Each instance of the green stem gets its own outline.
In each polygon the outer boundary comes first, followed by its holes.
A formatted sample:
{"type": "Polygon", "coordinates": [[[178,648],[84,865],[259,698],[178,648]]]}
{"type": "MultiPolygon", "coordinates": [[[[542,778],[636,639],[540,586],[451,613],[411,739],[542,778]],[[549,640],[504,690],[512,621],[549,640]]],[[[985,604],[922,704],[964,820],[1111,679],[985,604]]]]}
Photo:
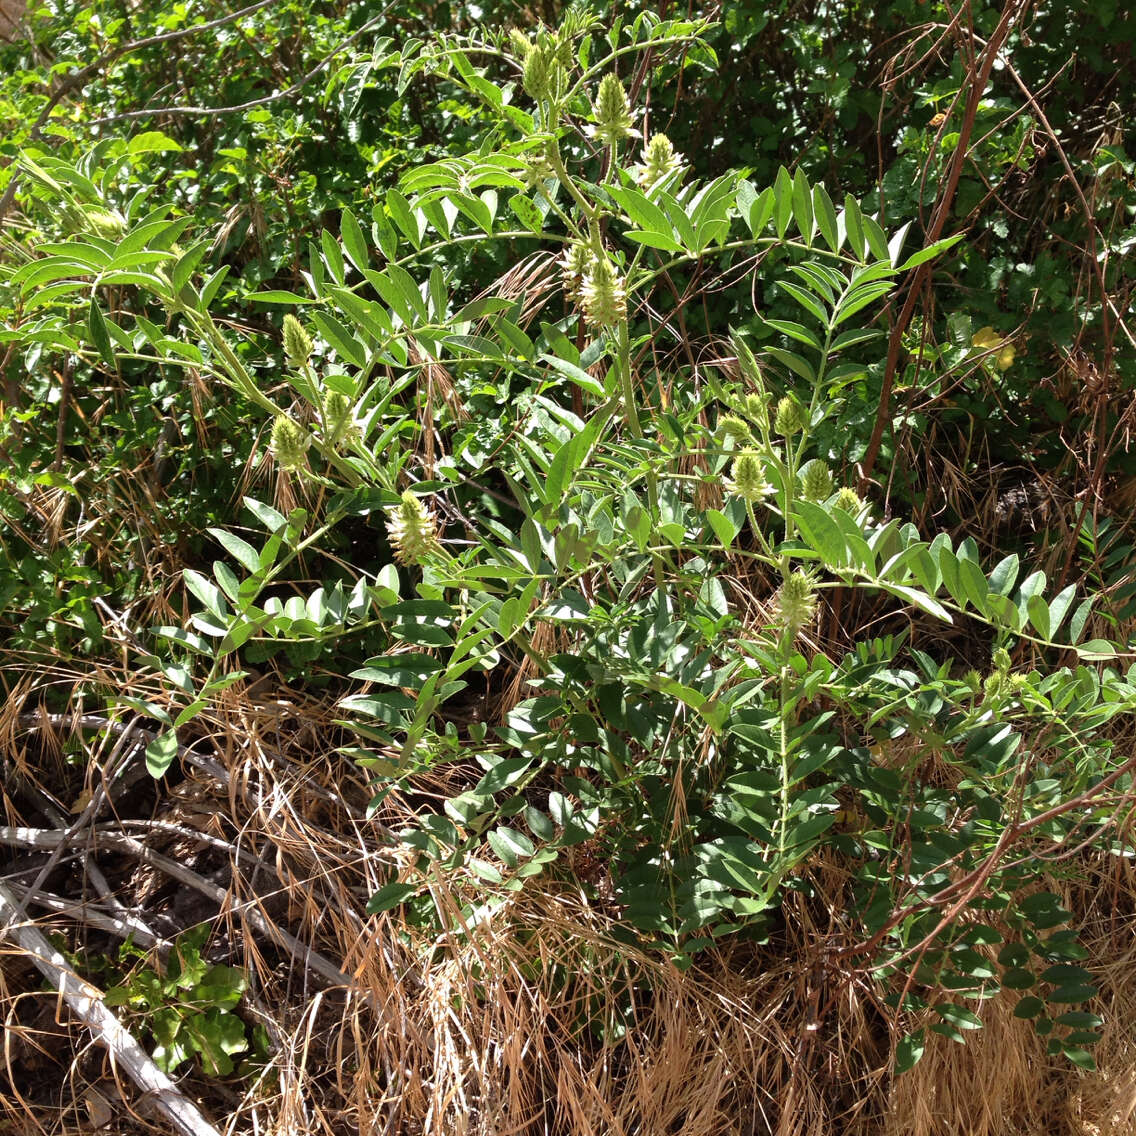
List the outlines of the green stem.
{"type": "MultiPolygon", "coordinates": [[[[624,417],[629,431],[634,438],[642,439],[644,435],[639,415],[631,373],[628,324],[625,317],[616,327],[616,357],[615,364],[618,369],[624,407],[624,417]]],[[[659,517],[659,502],[657,473],[650,464],[646,471],[646,483],[650,516],[654,519],[659,517]]],[[[667,557],[656,551],[652,556],[653,572],[657,589],[662,592],[665,586],[665,576],[664,569],[667,557]]]]}
{"type": "Polygon", "coordinates": [[[834,253],[818,245],[811,247],[799,240],[771,237],[749,237],[726,242],[716,245],[700,253],[685,253],[678,255],[646,273],[642,279],[636,282],[636,287],[649,283],[673,268],[688,262],[698,261],[710,253],[720,253],[735,250],[751,248],[768,247],[792,248],[854,267],[859,267],[861,262],[852,256],[834,253]]]}
{"type": "Polygon", "coordinates": [[[792,709],[789,697],[789,683],[791,670],[786,659],[782,665],[780,673],[779,740],[780,772],[781,779],[780,792],[780,813],[778,823],[778,858],[783,867],[786,849],[789,802],[790,757],[789,750],[789,717],[792,709]]]}
{"type": "MultiPolygon", "coordinates": [[[[616,331],[616,357],[615,364],[619,370],[620,387],[624,406],[624,418],[630,432],[637,440],[644,436],[638,412],[631,372],[628,324],[625,318],[618,325],[616,331]]],[[[648,473],[649,486],[654,480],[653,471],[648,473]]]]}
{"type": "MultiPolygon", "coordinates": [[[[274,402],[262,393],[208,312],[180,306],[176,309],[186,316],[199,334],[208,341],[221,358],[230,385],[255,405],[274,417],[281,412],[274,402]]],[[[350,463],[319,437],[313,437],[313,444],[323,459],[331,465],[350,487],[355,488],[363,484],[363,479],[350,463]]]]}
{"type": "Polygon", "coordinates": [[[596,222],[597,210],[582,194],[569,174],[560,155],[558,142],[554,137],[550,142],[547,152],[549,160],[558,178],[573,198],[583,214],[587,219],[590,227],[596,222]]]}
{"type": "Polygon", "coordinates": [[[758,542],[762,553],[769,558],[770,563],[776,562],[772,549],[758,524],[753,502],[747,500],[745,503],[752,533],[758,542]]]}
{"type": "Polygon", "coordinates": [[[809,426],[803,431],[794,453],[794,464],[799,468],[799,463],[809,439],[809,429],[813,417],[823,395],[823,384],[828,365],[834,328],[830,325],[826,330],[824,342],[821,350],[816,377],[807,414],[809,426]]]}

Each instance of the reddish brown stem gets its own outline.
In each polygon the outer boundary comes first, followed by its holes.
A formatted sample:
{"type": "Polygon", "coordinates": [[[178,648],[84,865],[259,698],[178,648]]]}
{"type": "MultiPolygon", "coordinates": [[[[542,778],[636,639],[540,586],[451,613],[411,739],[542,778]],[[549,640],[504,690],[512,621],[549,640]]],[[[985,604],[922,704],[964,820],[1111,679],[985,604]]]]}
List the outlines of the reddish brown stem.
{"type": "MultiPolygon", "coordinates": [[[[1012,28],[1021,6],[1021,0],[1007,0],[998,24],[986,44],[976,75],[972,66],[970,73],[970,86],[963,120],[960,126],[958,143],[926,237],[928,245],[939,239],[952,208],[974,126],[981,97],[987,85],[996,58],[1012,28]]],[[[917,268],[910,284],[904,304],[891,330],[884,376],[874,427],[860,468],[860,487],[863,492],[870,481],[881,446],[886,425],[891,418],[891,402],[903,336],[910,322],[920,295],[929,277],[931,264],[926,262],[917,268]]]]}

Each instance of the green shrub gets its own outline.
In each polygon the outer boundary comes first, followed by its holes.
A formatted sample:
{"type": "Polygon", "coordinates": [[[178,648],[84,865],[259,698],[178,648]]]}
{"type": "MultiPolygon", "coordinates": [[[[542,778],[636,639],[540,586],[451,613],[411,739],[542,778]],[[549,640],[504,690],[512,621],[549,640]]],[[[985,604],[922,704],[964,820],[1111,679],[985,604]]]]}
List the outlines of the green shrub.
{"type": "MultiPolygon", "coordinates": [[[[1135,703],[1131,676],[1105,665],[1115,647],[1082,637],[1093,601],[1070,586],[1046,597],[1047,578],[1012,554],[985,571],[976,544],[873,515],[831,444],[880,349],[877,313],[904,273],[958,243],[957,236],[904,256],[905,227],[889,233],[860,203],[783,169],[764,187],[733,171],[701,181],[659,135],[633,142],[642,114],[619,77],[645,52],[661,67],[685,51],[712,63],[701,22],[640,17],[605,29],[576,9],[553,32],[415,44],[381,61],[405,83],[420,71],[454,84],[491,124],[480,150],[412,168],[362,219],[350,210],[309,249],[303,292],[271,288],[247,299],[289,311],[286,366],[268,392],[253,347],[226,328],[219,300],[224,268],[202,275],[210,242],[167,206],[106,200],[115,167],[38,156],[22,161],[39,205],[72,219],[72,232],[8,275],[7,287],[42,298],[35,333],[46,346],[112,370],[141,359],[194,370],[228,386],[262,420],[273,460],[309,505],[286,512],[246,497],[253,529],[214,528],[226,558],[183,577],[198,606],[186,625],[153,628],[144,662],[165,682],[169,707],[120,698],[166,727],[147,757],[159,777],[213,695],[275,652],[345,670],[358,685],[339,700],[350,752],[375,778],[375,806],[446,765],[459,789],[400,836],[413,865],[372,899],[374,913],[398,907],[461,935],[428,888],[433,872],[467,870],[480,884],[465,917],[571,870],[573,845],[606,862],[625,933],[685,964],[724,937],[775,940],[786,896],[816,896],[815,865],[835,858],[862,937],[842,957],[882,977],[899,1021],[929,1007],[934,1029],[958,1040],[981,1023],[981,1003],[1004,989],[1028,991],[1015,1008],[1075,1062],[1090,1064],[1092,986],[1056,895],[1029,890],[1034,857],[1112,839],[1111,791],[1128,787],[1132,763],[1114,754],[1106,726],[1135,703]],[[746,321],[761,337],[723,327],[697,345],[683,331],[691,303],[733,285],[745,297],[754,273],[784,301],[778,316],[760,308],[746,321]],[[335,568],[301,592],[292,569],[306,556],[305,579],[342,526],[381,516],[380,557],[335,568]],[[498,725],[444,723],[444,707],[487,673],[498,690],[516,680],[521,694],[498,725]],[[827,654],[818,623],[846,604],[870,601],[890,632],[827,654]],[[513,270],[477,295],[446,261],[466,247],[503,249],[513,270]],[[992,665],[981,675],[935,638],[963,618],[989,640],[992,665]],[[92,231],[89,217],[117,205],[121,232],[92,231]],[[362,635],[376,646],[371,658],[352,662],[362,635]],[[112,308],[110,289],[137,297],[112,308]]],[[[921,1032],[901,1047],[901,1067],[920,1055],[921,1032]]],[[[959,356],[977,362],[984,347],[970,342],[959,356]]]]}

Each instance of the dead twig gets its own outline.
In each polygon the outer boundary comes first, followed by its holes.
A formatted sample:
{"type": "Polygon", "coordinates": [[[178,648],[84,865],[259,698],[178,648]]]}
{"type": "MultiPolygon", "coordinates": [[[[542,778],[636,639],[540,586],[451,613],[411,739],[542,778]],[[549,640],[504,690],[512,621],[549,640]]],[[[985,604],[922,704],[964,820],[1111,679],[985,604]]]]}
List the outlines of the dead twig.
{"type": "Polygon", "coordinates": [[[0,882],[0,937],[12,938],[30,958],[36,967],[58,990],[72,1011],[90,1030],[96,1041],[105,1047],[115,1063],[122,1066],[133,1081],[183,1136],[220,1136],[219,1132],[205,1117],[194,1103],[181,1093],[167,1075],[158,1068],[137,1041],[121,1024],[105,1005],[103,992],[73,973],[41,932],[32,925],[19,922],[21,907],[8,887],[0,882]]]}
{"type": "MultiPolygon", "coordinates": [[[[969,93],[954,155],[926,236],[926,244],[932,244],[939,239],[952,208],[959,180],[968,151],[981,97],[989,81],[993,67],[1021,9],[1021,0],[1007,0],[998,24],[988,41],[977,69],[971,68],[969,93]]],[[[882,443],[884,430],[891,417],[891,397],[899,362],[903,338],[931,269],[929,260],[916,269],[903,306],[890,332],[887,357],[879,403],[871,436],[860,469],[860,487],[862,493],[869,484],[882,443]]]]}
{"type": "Polygon", "coordinates": [[[108,913],[98,905],[85,901],[78,901],[42,891],[29,895],[30,890],[10,882],[6,885],[21,902],[39,907],[54,914],[68,918],[123,940],[129,937],[140,946],[157,950],[163,957],[174,947],[170,941],[160,937],[139,921],[130,922],[108,913]]]}
{"type": "MultiPolygon", "coordinates": [[[[243,916],[258,931],[293,955],[308,969],[322,977],[333,986],[353,987],[352,979],[329,960],[281,928],[261,913],[256,906],[263,900],[256,896],[249,900],[232,903],[230,893],[224,888],[210,882],[178,861],[154,851],[128,835],[96,831],[91,834],[91,843],[130,854],[181,883],[211,898],[222,908],[243,916]]],[[[68,833],[51,830],[0,826],[0,843],[58,851],[67,846],[68,833]]],[[[28,890],[34,892],[39,884],[28,890]]]]}

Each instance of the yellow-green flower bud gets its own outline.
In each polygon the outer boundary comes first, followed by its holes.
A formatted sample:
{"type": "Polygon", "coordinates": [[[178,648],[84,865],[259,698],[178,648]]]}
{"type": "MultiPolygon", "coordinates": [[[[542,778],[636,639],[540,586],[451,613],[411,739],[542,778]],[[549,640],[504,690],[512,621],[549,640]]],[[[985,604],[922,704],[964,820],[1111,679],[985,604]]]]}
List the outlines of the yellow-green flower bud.
{"type": "Polygon", "coordinates": [[[787,438],[792,437],[806,429],[808,424],[806,412],[804,408],[792,395],[787,395],[778,402],[774,419],[774,430],[779,434],[787,438]]]}
{"type": "Polygon", "coordinates": [[[653,134],[645,148],[643,163],[637,170],[637,179],[641,187],[647,189],[661,181],[680,167],[682,158],[674,149],[673,145],[665,134],[653,134]]]}
{"type": "Polygon", "coordinates": [[[286,359],[291,366],[303,367],[309,360],[312,349],[312,341],[310,336],[299,320],[293,314],[289,313],[284,316],[283,325],[283,337],[286,359]]]}
{"type": "Polygon", "coordinates": [[[793,638],[813,620],[816,613],[817,603],[814,581],[804,572],[796,569],[783,583],[777,598],[778,617],[781,624],[793,638]]]}
{"type": "Polygon", "coordinates": [[[525,91],[532,98],[537,101],[548,98],[550,91],[550,71],[553,60],[549,52],[538,45],[532,45],[525,59],[522,80],[525,91]]]}
{"type": "Polygon", "coordinates": [[[1012,664],[1012,660],[1010,655],[1006,648],[1000,646],[994,649],[992,653],[992,663],[995,669],[1004,674],[1008,673],[1012,664]]]}
{"type": "Polygon", "coordinates": [[[827,466],[822,461],[815,459],[806,464],[801,474],[802,491],[805,499],[812,502],[824,501],[833,493],[834,485],[832,476],[827,466]]]}
{"type": "Polygon", "coordinates": [[[582,284],[581,297],[586,323],[595,328],[614,326],[626,318],[626,295],[622,279],[606,257],[595,257],[592,262],[582,284]]]}
{"type": "Polygon", "coordinates": [[[767,421],[769,401],[768,396],[764,393],[751,393],[745,397],[745,412],[752,421],[767,421]]]}
{"type": "Polygon", "coordinates": [[[403,564],[419,564],[429,554],[441,550],[436,520],[432,512],[410,491],[402,493],[401,504],[387,508],[387,531],[396,562],[403,564]]]}
{"type": "Polygon", "coordinates": [[[1000,671],[995,671],[986,677],[983,683],[983,687],[985,695],[992,700],[997,698],[1007,691],[1009,685],[1007,675],[1000,671]]]}
{"type": "Polygon", "coordinates": [[[513,27],[508,30],[509,40],[516,58],[523,63],[526,60],[532,45],[528,37],[519,28],[513,27]]]}
{"type": "Polygon", "coordinates": [[[352,402],[347,396],[339,392],[330,392],[325,396],[323,409],[324,435],[327,442],[337,449],[359,438],[360,432],[354,421],[352,402]]]}
{"type": "Polygon", "coordinates": [[[525,155],[523,159],[525,165],[521,176],[529,188],[543,188],[546,182],[555,176],[553,167],[545,153],[534,152],[525,155]]]}
{"type": "Polygon", "coordinates": [[[770,494],[773,490],[766,480],[763,467],[758,454],[753,451],[745,451],[737,456],[734,460],[730,477],[727,482],[727,489],[749,503],[753,503],[770,494]]]}
{"type": "Polygon", "coordinates": [[[734,415],[726,415],[719,419],[717,426],[717,434],[719,442],[724,445],[731,441],[740,441],[744,442],[752,440],[752,432],[750,426],[739,417],[734,415]]]}
{"type": "Polygon", "coordinates": [[[541,39],[531,47],[525,59],[522,80],[526,92],[536,101],[547,100],[558,96],[564,84],[565,73],[564,68],[557,56],[555,44],[550,41],[546,35],[542,34],[541,39]]]}
{"type": "Polygon", "coordinates": [[[601,80],[593,109],[595,125],[594,134],[609,145],[614,145],[631,133],[632,122],[627,94],[616,75],[610,73],[601,80]]]}
{"type": "Polygon", "coordinates": [[[839,490],[834,503],[835,507],[853,516],[858,516],[863,507],[863,502],[857,493],[851,489],[846,487],[839,490]]]}
{"type": "Polygon", "coordinates": [[[578,302],[582,300],[582,286],[585,278],[589,273],[593,258],[592,249],[585,242],[574,241],[568,245],[560,261],[562,286],[568,298],[573,301],[578,302]]]}
{"type": "Polygon", "coordinates": [[[116,211],[93,205],[83,205],[82,210],[83,225],[90,233],[108,240],[116,240],[122,236],[126,229],[126,221],[116,211]]]}
{"type": "Polygon", "coordinates": [[[312,440],[303,426],[286,414],[278,414],[274,420],[271,431],[269,449],[278,466],[283,470],[290,473],[297,473],[306,468],[306,453],[312,440]]]}
{"type": "Polygon", "coordinates": [[[572,36],[563,26],[556,40],[556,59],[566,73],[572,69],[574,62],[574,46],[572,36]]]}

